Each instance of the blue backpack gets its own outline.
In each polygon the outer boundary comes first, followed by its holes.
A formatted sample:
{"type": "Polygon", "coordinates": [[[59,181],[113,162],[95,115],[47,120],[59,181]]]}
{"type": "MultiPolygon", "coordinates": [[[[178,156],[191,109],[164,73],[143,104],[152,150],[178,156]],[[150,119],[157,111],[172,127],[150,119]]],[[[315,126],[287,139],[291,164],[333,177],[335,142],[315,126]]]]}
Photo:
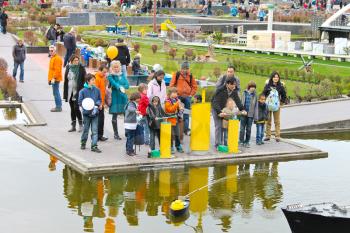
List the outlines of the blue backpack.
{"type": "Polygon", "coordinates": [[[271,90],[269,94],[266,99],[266,103],[269,111],[271,112],[275,112],[279,110],[280,106],[279,94],[277,90],[275,88],[271,88],[271,90]]]}

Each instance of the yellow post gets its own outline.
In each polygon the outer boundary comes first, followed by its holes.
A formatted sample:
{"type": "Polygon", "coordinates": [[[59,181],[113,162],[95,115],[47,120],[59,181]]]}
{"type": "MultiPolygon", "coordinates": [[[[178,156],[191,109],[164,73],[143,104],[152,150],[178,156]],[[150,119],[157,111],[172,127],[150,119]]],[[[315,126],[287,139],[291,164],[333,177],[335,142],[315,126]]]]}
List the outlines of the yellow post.
{"type": "Polygon", "coordinates": [[[238,148],[239,130],[239,120],[229,120],[228,125],[228,152],[231,153],[238,153],[238,148]]]}
{"type": "Polygon", "coordinates": [[[171,156],[171,123],[169,122],[163,122],[161,123],[160,136],[160,158],[170,158],[171,156]]]}
{"type": "Polygon", "coordinates": [[[202,92],[202,103],[205,103],[206,95],[206,91],[203,87],[202,92]]]}
{"type": "Polygon", "coordinates": [[[194,192],[194,193],[190,195],[190,210],[193,212],[198,213],[202,213],[206,211],[208,203],[209,197],[208,187],[203,187],[208,185],[208,177],[209,171],[208,167],[203,167],[205,168],[190,168],[189,171],[189,193],[194,192]],[[195,192],[194,191],[198,189],[201,189],[195,192]]]}
{"type": "Polygon", "coordinates": [[[170,170],[159,171],[159,196],[162,197],[169,197],[170,195],[170,170]]]}
{"type": "Polygon", "coordinates": [[[199,104],[195,104],[192,106],[191,113],[191,135],[190,144],[191,150],[198,151],[208,151],[210,147],[210,110],[211,106],[210,103],[201,103],[199,104]]]}
{"type": "Polygon", "coordinates": [[[233,193],[237,192],[237,170],[238,165],[228,165],[227,167],[226,174],[228,178],[226,180],[226,187],[228,192],[233,193]]]}

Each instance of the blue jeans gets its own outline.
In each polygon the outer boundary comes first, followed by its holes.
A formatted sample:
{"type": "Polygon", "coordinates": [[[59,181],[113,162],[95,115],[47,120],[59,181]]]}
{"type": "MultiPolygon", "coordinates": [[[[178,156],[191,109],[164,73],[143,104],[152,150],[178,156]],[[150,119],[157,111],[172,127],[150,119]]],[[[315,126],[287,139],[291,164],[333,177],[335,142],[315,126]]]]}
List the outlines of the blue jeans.
{"type": "Polygon", "coordinates": [[[122,65],[121,68],[122,73],[125,74],[125,77],[129,76],[127,74],[127,69],[126,65],[122,65]]]}
{"type": "Polygon", "coordinates": [[[55,101],[56,108],[62,108],[62,102],[59,89],[59,84],[61,83],[57,82],[54,82],[56,83],[52,84],[53,94],[55,101]]]}
{"type": "MultiPolygon", "coordinates": [[[[191,108],[191,97],[179,97],[182,103],[184,103],[184,105],[185,109],[190,110],[191,108]]],[[[189,131],[189,114],[185,114],[183,115],[184,125],[184,131],[185,133],[189,131]]]]}
{"type": "Polygon", "coordinates": [[[256,143],[261,143],[263,139],[264,133],[264,128],[265,124],[261,123],[257,123],[259,124],[256,124],[256,131],[257,129],[256,136],[256,143]]]}
{"type": "Polygon", "coordinates": [[[222,135],[221,141],[221,145],[223,145],[227,146],[228,134],[228,129],[226,128],[222,128],[222,133],[221,137],[222,135]]]}
{"type": "Polygon", "coordinates": [[[242,143],[249,143],[250,141],[251,133],[251,129],[253,121],[253,117],[241,116],[240,125],[240,136],[239,141],[242,143]]]}
{"type": "Polygon", "coordinates": [[[125,135],[127,139],[126,142],[126,150],[127,154],[129,152],[134,152],[133,145],[134,147],[134,142],[136,130],[125,129],[125,135]]]}
{"type": "Polygon", "coordinates": [[[143,126],[144,130],[144,141],[145,145],[150,145],[150,131],[147,118],[145,115],[140,121],[140,124],[143,126]]]}
{"type": "Polygon", "coordinates": [[[51,45],[55,45],[56,41],[57,40],[49,40],[49,44],[51,45]]]}
{"type": "Polygon", "coordinates": [[[92,117],[88,117],[90,116],[83,115],[83,132],[81,138],[81,143],[86,144],[86,140],[87,142],[90,126],[91,128],[91,140],[92,140],[91,144],[91,148],[97,146],[98,134],[98,116],[92,117]]]}
{"type": "Polygon", "coordinates": [[[24,79],[24,62],[19,63],[15,62],[14,62],[13,77],[16,79],[17,74],[18,66],[20,66],[20,80],[23,81],[24,79]]]}
{"type": "Polygon", "coordinates": [[[73,49],[67,49],[64,59],[64,67],[68,64],[69,60],[74,53],[75,52],[75,48],[73,49]]]}

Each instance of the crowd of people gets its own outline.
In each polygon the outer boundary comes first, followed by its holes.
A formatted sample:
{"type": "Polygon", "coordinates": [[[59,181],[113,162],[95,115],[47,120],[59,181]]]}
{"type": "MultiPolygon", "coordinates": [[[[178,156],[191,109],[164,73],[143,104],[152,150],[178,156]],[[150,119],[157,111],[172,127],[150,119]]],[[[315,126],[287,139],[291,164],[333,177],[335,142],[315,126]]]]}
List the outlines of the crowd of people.
{"type": "MultiPolygon", "coordinates": [[[[184,137],[191,134],[190,123],[191,105],[200,101],[200,96],[196,94],[198,89],[196,79],[190,71],[190,64],[186,60],[181,66],[181,70],[173,74],[169,87],[166,86],[164,79],[165,74],[163,70],[152,71],[148,84],[141,83],[138,87],[137,91],[127,94],[126,90],[130,88],[126,68],[130,63],[130,52],[121,38],[118,44],[119,48],[123,48],[122,56],[109,61],[108,66],[102,64],[96,73],[88,73],[81,63],[80,56],[75,55],[75,51],[67,51],[64,61],[56,53],[55,45],[50,45],[50,62],[48,76],[48,84],[52,86],[55,106],[50,112],[62,112],[62,103],[59,88],[60,82],[64,81],[64,88],[63,99],[68,102],[71,110],[71,128],[67,131],[72,132],[77,131],[81,132],[81,149],[85,151],[89,132],[91,128],[91,150],[98,153],[102,152],[98,146],[98,141],[105,141],[109,138],[104,136],[104,117],[106,107],[112,116],[112,126],[115,140],[122,140],[118,123],[118,116],[124,115],[124,128],[126,140],[125,144],[126,154],[130,156],[136,155],[135,145],[146,145],[148,149],[148,158],[156,148],[156,138],[160,144],[160,122],[165,121],[170,122],[172,138],[171,143],[171,153],[184,153],[182,141],[184,137]],[[65,67],[64,77],[62,75],[62,68],[65,67]],[[69,58],[66,63],[67,55],[69,58]]],[[[286,102],[286,91],[277,72],[273,72],[261,94],[256,93],[256,85],[255,81],[250,81],[246,88],[241,87],[240,80],[235,74],[234,66],[229,66],[225,75],[219,78],[216,84],[216,90],[211,101],[212,111],[215,127],[215,149],[222,145],[227,146],[228,134],[228,120],[233,119],[240,119],[239,145],[246,147],[250,147],[252,125],[254,121],[257,127],[256,144],[260,145],[271,139],[271,120],[274,118],[276,141],[280,142],[280,105],[286,102]],[[264,140],[265,123],[266,125],[266,135],[264,140]]]]}

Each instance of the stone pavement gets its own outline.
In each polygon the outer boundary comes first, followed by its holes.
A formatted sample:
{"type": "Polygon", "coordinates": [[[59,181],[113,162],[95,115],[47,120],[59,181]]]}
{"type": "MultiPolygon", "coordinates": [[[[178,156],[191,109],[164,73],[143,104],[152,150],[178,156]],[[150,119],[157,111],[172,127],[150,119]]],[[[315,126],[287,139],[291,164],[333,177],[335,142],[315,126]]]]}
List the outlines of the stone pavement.
{"type": "MultiPolygon", "coordinates": [[[[18,83],[18,93],[23,96],[24,103],[30,108],[35,118],[48,123],[44,126],[14,126],[9,129],[26,139],[45,151],[56,156],[64,163],[71,166],[80,172],[85,174],[113,172],[121,170],[125,170],[157,167],[161,168],[187,164],[198,164],[221,163],[260,160],[276,160],[297,159],[318,158],[327,156],[327,153],[313,148],[308,147],[285,140],[279,143],[272,141],[263,146],[257,146],[253,143],[251,148],[240,148],[241,152],[235,155],[219,154],[213,151],[205,152],[189,152],[189,137],[185,136],[184,142],[185,154],[176,154],[172,159],[147,159],[146,154],[147,148],[143,145],[137,156],[131,157],[125,155],[125,137],[120,141],[115,141],[112,136],[111,117],[107,112],[105,122],[105,127],[106,135],[110,139],[106,142],[100,142],[99,146],[103,153],[99,154],[93,153],[89,150],[84,151],[80,150],[80,134],[76,132],[72,133],[67,132],[70,126],[70,111],[68,103],[63,103],[63,111],[59,113],[51,113],[50,110],[54,105],[51,86],[47,85],[47,69],[49,60],[46,54],[28,54],[25,64],[25,83],[18,83]]],[[[0,35],[0,57],[7,59],[9,66],[9,71],[12,71],[13,64],[11,52],[14,41],[8,33],[7,35],[0,35]]],[[[123,119],[119,118],[119,125],[122,126],[123,119]]],[[[211,132],[214,132],[213,126],[211,132]]],[[[62,91],[63,85],[60,86],[62,91]]]]}

